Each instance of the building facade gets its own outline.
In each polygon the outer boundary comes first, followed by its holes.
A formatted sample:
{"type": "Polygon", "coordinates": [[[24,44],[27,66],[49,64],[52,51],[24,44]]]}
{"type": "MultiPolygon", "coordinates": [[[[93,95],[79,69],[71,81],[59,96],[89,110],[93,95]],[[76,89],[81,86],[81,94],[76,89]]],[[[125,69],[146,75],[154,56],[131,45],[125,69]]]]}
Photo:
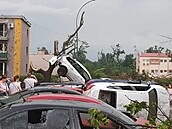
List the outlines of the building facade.
{"type": "Polygon", "coordinates": [[[137,71],[140,75],[141,74],[145,73],[153,77],[169,76],[172,75],[172,62],[171,58],[166,55],[167,54],[161,53],[138,53],[137,57],[136,58],[136,73],[137,71]]]}
{"type": "Polygon", "coordinates": [[[30,29],[31,25],[29,21],[23,16],[19,15],[0,15],[0,74],[7,74],[8,77],[10,77],[17,74],[18,75],[26,75],[27,71],[28,73],[29,63],[29,54],[30,34],[30,29]]]}

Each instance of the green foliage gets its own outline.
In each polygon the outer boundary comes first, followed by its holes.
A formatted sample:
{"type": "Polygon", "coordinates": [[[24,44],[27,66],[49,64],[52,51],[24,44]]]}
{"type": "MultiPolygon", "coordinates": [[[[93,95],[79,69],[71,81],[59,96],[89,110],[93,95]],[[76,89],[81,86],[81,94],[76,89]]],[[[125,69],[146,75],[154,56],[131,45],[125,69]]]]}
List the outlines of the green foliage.
{"type": "Polygon", "coordinates": [[[113,51],[113,55],[115,58],[118,64],[119,63],[120,63],[119,57],[123,54],[125,54],[125,51],[123,50],[121,50],[121,48],[120,44],[119,44],[115,45],[115,46],[116,47],[112,46],[111,47],[113,51]]]}
{"type": "Polygon", "coordinates": [[[44,54],[49,54],[48,49],[47,51],[46,47],[41,47],[43,48],[37,47],[37,50],[40,51],[44,51],[46,53],[44,54]]]}
{"type": "MultiPolygon", "coordinates": [[[[158,129],[171,129],[172,127],[172,120],[168,118],[166,119],[168,120],[163,121],[158,118],[156,117],[158,116],[152,116],[154,117],[150,118],[149,123],[145,123],[145,125],[149,127],[153,127],[153,126],[158,129]],[[160,120],[161,121],[160,123],[156,123],[156,118],[160,120]]],[[[130,104],[128,104],[124,106],[128,112],[129,111],[131,114],[135,114],[134,115],[144,109],[148,111],[148,107],[149,108],[146,102],[142,101],[143,102],[138,102],[137,100],[133,100],[129,99],[131,100],[130,104]]],[[[154,105],[155,107],[155,104],[154,105]]]]}
{"type": "Polygon", "coordinates": [[[51,75],[51,82],[59,82],[59,77],[58,79],[57,75],[51,75]]]}
{"type": "Polygon", "coordinates": [[[147,53],[163,53],[161,52],[165,49],[162,47],[160,47],[156,45],[153,47],[151,47],[144,51],[147,53]]]}
{"type": "Polygon", "coordinates": [[[134,115],[139,112],[143,109],[146,109],[147,107],[147,102],[142,101],[144,102],[138,102],[136,99],[135,101],[131,101],[130,104],[124,106],[128,112],[129,111],[131,114],[135,114],[134,115]]]}
{"type": "Polygon", "coordinates": [[[42,74],[38,73],[34,73],[34,74],[36,77],[39,83],[40,82],[44,82],[44,76],[42,74]]]}
{"type": "Polygon", "coordinates": [[[21,83],[22,81],[23,83],[23,80],[27,77],[22,75],[21,75],[19,79],[21,83]]]}
{"type": "Polygon", "coordinates": [[[172,120],[168,120],[161,122],[158,126],[157,124],[157,128],[160,129],[171,129],[172,127],[172,120]]]}
{"type": "Polygon", "coordinates": [[[166,86],[170,84],[172,84],[172,78],[159,78],[155,79],[155,81],[162,85],[166,86]]]}
{"type": "Polygon", "coordinates": [[[87,48],[89,47],[88,43],[86,41],[82,41],[80,47],[79,45],[79,50],[75,53],[74,53],[73,57],[77,60],[82,63],[85,63],[86,57],[87,52],[86,49],[87,48]]]}
{"type": "Polygon", "coordinates": [[[107,76],[104,72],[105,68],[101,68],[96,70],[92,73],[92,77],[95,78],[106,78],[107,76]]]}
{"type": "Polygon", "coordinates": [[[89,124],[95,127],[95,129],[100,129],[100,127],[103,123],[103,125],[107,125],[109,123],[109,119],[99,110],[94,108],[91,108],[91,110],[90,108],[88,112],[90,116],[88,120],[87,120],[89,124]]]}

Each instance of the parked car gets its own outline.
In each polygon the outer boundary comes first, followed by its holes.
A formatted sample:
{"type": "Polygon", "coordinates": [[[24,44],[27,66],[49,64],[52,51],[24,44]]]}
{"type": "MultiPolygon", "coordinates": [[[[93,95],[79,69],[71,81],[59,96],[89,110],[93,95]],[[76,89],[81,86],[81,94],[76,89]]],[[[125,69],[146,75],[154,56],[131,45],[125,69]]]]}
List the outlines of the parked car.
{"type": "Polygon", "coordinates": [[[84,96],[64,94],[51,94],[45,95],[41,94],[43,95],[36,95],[29,97],[27,101],[25,102],[18,103],[7,106],[0,109],[0,128],[3,129],[20,129],[18,128],[25,129],[29,129],[27,128],[34,129],[93,129],[94,127],[87,122],[87,121],[89,117],[88,111],[90,108],[94,108],[99,110],[103,112],[102,113],[106,115],[109,120],[109,124],[105,126],[106,125],[101,125],[101,129],[134,129],[141,128],[140,126],[136,125],[134,121],[119,111],[99,100],[92,98],[84,96]]]}
{"type": "Polygon", "coordinates": [[[72,81],[84,84],[91,79],[91,76],[87,69],[79,62],[75,59],[74,60],[71,56],[67,55],[62,55],[58,57],[56,56],[52,57],[49,62],[50,62],[52,66],[54,64],[56,63],[59,68],[58,68],[57,72],[59,76],[66,77],[71,81],[72,81]]]}
{"type": "Polygon", "coordinates": [[[76,91],[65,88],[59,87],[35,87],[30,89],[24,90],[22,91],[9,96],[7,96],[0,98],[0,106],[10,103],[11,103],[20,99],[23,99],[25,101],[26,98],[33,95],[38,94],[38,95],[41,94],[72,94],[81,95],[81,93],[76,91]]]}
{"type": "Polygon", "coordinates": [[[156,82],[148,81],[149,82],[145,81],[143,81],[139,80],[141,81],[135,80],[115,80],[108,78],[103,78],[99,79],[92,79],[90,80],[86,83],[85,90],[91,89],[90,88],[93,86],[90,84],[95,83],[99,83],[100,81],[100,83],[104,82],[105,84],[105,82],[110,83],[114,83],[117,82],[115,83],[119,82],[124,83],[139,84],[148,84],[146,85],[150,84],[155,85],[160,85],[156,82]]]}
{"type": "Polygon", "coordinates": [[[46,86],[47,88],[47,86],[52,87],[57,87],[66,88],[72,90],[77,91],[81,93],[83,93],[85,86],[84,84],[76,82],[61,82],[57,83],[53,82],[42,82],[44,83],[40,83],[36,86],[38,87],[42,87],[46,86]]]}
{"type": "Polygon", "coordinates": [[[127,108],[123,107],[131,102],[131,100],[136,100],[139,102],[145,101],[149,107],[149,112],[145,110],[143,110],[135,115],[137,116],[135,117],[139,117],[143,119],[148,120],[153,116],[156,116],[162,120],[165,120],[166,118],[163,114],[164,112],[166,116],[169,116],[169,111],[170,107],[169,100],[169,95],[166,89],[163,87],[159,85],[146,84],[119,82],[96,82],[94,83],[89,84],[91,85],[87,85],[87,89],[84,93],[85,95],[102,100],[107,103],[119,110],[124,111],[126,111],[126,109],[127,108]]]}

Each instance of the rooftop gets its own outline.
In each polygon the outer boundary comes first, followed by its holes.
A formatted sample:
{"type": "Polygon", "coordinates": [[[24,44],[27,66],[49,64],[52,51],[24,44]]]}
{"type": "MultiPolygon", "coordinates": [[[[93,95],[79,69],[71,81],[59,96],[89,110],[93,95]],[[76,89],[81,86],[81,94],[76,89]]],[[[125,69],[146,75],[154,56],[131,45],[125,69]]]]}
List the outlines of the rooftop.
{"type": "Polygon", "coordinates": [[[140,57],[167,57],[165,58],[169,57],[164,53],[142,53],[141,52],[140,57]]]}
{"type": "Polygon", "coordinates": [[[26,19],[27,18],[22,15],[0,15],[0,19],[21,19],[29,26],[31,26],[31,23],[26,19]]]}

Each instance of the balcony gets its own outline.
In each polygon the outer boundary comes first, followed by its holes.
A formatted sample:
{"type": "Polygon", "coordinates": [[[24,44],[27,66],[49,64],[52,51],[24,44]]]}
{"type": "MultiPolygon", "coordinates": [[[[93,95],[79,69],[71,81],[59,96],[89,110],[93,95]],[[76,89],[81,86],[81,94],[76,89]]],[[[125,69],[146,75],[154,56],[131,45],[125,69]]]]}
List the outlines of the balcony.
{"type": "Polygon", "coordinates": [[[0,52],[0,61],[7,61],[8,57],[8,53],[6,52],[0,52]]]}

